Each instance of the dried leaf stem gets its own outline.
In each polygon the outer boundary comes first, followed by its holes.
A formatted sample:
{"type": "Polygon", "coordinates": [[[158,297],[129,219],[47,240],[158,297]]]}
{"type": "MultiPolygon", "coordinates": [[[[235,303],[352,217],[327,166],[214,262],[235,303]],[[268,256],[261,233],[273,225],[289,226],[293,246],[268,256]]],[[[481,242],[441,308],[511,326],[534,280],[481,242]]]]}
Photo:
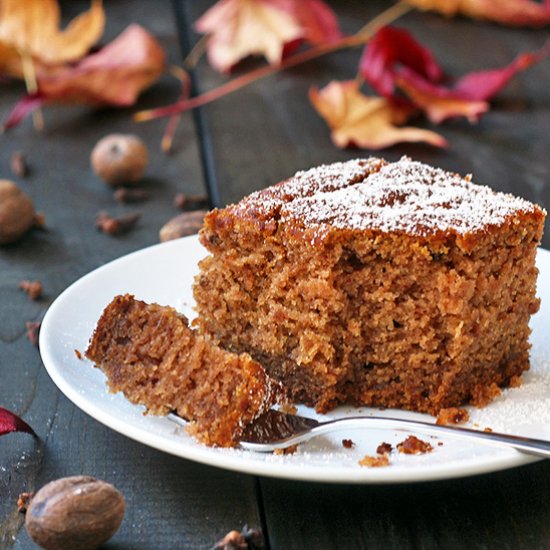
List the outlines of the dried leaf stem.
{"type": "MultiPolygon", "coordinates": [[[[38,87],[35,68],[33,60],[30,54],[24,51],[19,52],[21,59],[24,79],[28,95],[33,95],[37,93],[38,87]]],[[[40,107],[38,107],[32,112],[34,126],[36,130],[41,131],[44,126],[44,121],[42,111],[40,107]]]]}
{"type": "Polygon", "coordinates": [[[363,45],[382,27],[391,23],[411,10],[412,8],[403,2],[399,2],[374,18],[356,33],[329,44],[318,46],[288,57],[278,65],[267,65],[240,76],[236,77],[222,85],[197,96],[190,98],[183,97],[175,103],[170,105],[136,113],[133,117],[137,122],[141,122],[174,115],[205,105],[236,91],[256,81],[284,70],[334,52],[363,45]]]}

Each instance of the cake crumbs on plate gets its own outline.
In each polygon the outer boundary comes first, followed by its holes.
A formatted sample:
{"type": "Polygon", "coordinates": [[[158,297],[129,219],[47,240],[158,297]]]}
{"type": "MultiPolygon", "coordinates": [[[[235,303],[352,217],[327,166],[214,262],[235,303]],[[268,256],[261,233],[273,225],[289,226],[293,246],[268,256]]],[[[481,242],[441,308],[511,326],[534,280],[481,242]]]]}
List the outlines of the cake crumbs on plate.
{"type": "Polygon", "coordinates": [[[386,453],[376,456],[365,455],[362,459],[358,462],[360,466],[365,467],[385,467],[390,465],[389,455],[386,453]]]}
{"type": "Polygon", "coordinates": [[[413,435],[410,435],[403,441],[397,444],[397,448],[400,453],[407,454],[423,454],[428,453],[433,451],[433,446],[429,443],[420,439],[413,435]]]}
{"type": "Polygon", "coordinates": [[[279,456],[295,454],[297,452],[298,448],[298,444],[295,444],[288,447],[275,449],[272,454],[279,456]]]}
{"type": "Polygon", "coordinates": [[[354,447],[355,445],[354,441],[350,439],[342,439],[342,446],[347,449],[350,449],[354,447]]]}
{"type": "Polygon", "coordinates": [[[463,408],[453,407],[448,407],[450,408],[441,409],[437,417],[436,422],[437,425],[447,425],[451,424],[453,425],[462,424],[466,423],[469,419],[469,414],[467,410],[463,408]]]}
{"type": "Polygon", "coordinates": [[[386,442],[383,442],[378,445],[376,452],[378,455],[382,455],[392,453],[393,449],[392,445],[386,442]]]}

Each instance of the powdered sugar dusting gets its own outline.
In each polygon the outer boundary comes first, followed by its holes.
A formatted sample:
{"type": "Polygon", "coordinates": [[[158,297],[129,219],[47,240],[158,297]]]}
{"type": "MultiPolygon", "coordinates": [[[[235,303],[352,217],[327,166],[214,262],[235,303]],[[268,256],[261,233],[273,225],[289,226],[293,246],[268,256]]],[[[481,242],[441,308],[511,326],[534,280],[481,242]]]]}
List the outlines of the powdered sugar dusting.
{"type": "Polygon", "coordinates": [[[400,231],[415,235],[427,235],[439,231],[450,231],[460,234],[473,233],[484,229],[489,225],[500,225],[510,216],[519,212],[532,212],[538,207],[522,199],[506,194],[494,192],[490,188],[471,183],[468,179],[404,157],[397,162],[386,164],[378,159],[371,159],[367,162],[357,160],[320,167],[298,174],[278,189],[285,194],[284,205],[280,212],[280,221],[300,219],[306,226],[326,226],[355,229],[377,229],[385,232],[400,231]]]}

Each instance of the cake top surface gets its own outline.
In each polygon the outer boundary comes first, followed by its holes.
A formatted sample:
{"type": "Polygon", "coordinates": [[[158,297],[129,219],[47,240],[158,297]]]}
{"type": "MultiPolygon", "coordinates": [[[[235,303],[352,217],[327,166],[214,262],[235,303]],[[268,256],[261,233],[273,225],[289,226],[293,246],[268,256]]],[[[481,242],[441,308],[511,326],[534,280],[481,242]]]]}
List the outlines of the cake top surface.
{"type": "Polygon", "coordinates": [[[509,217],[520,212],[531,213],[542,209],[523,199],[507,194],[495,192],[488,187],[472,183],[470,179],[403,157],[397,162],[389,163],[377,158],[351,160],[347,162],[324,165],[302,172],[280,184],[250,195],[240,203],[243,207],[253,206],[265,214],[269,213],[277,217],[279,222],[298,220],[306,227],[330,226],[335,228],[363,230],[372,229],[387,232],[403,232],[414,235],[424,236],[443,231],[461,234],[475,233],[491,225],[500,225],[509,217]]]}

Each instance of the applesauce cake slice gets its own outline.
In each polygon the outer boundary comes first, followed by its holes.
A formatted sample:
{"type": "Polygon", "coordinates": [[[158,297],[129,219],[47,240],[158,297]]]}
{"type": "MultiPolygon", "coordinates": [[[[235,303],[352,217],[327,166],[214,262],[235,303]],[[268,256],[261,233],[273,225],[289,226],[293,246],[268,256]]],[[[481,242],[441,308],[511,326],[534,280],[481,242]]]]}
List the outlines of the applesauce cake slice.
{"type": "Polygon", "coordinates": [[[495,192],[458,175],[405,158],[391,164],[377,157],[327,165],[298,173],[290,179],[244,198],[240,203],[209,212],[199,238],[210,254],[202,261],[194,287],[200,331],[232,353],[248,352],[276,379],[281,381],[293,399],[326,412],[340,403],[401,408],[436,414],[440,409],[470,403],[480,403],[529,367],[529,317],[537,311],[535,255],[542,233],[546,211],[522,199],[495,192]]]}

